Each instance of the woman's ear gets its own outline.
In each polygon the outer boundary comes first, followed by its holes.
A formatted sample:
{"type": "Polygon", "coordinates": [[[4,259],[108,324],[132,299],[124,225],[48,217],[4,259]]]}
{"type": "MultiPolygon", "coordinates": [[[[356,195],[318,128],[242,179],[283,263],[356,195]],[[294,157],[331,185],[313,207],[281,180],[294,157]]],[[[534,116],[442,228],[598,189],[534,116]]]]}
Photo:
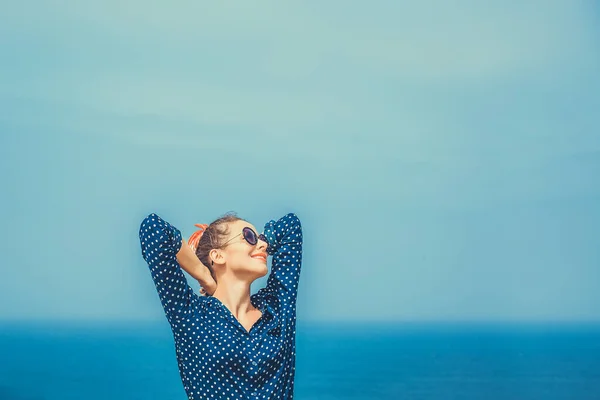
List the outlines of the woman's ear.
{"type": "Polygon", "coordinates": [[[225,258],[221,251],[217,249],[212,249],[209,253],[209,257],[211,264],[213,267],[215,263],[219,264],[223,264],[225,260],[225,258]]]}

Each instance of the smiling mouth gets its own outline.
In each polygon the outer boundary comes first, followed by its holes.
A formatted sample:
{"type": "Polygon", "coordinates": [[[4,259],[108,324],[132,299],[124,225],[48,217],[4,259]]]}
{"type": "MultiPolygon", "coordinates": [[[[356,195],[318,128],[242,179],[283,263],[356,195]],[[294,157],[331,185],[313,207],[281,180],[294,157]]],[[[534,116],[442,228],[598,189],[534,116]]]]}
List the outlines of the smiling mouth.
{"type": "Polygon", "coordinates": [[[252,258],[258,259],[264,261],[266,263],[267,260],[266,257],[262,256],[253,256],[252,258]]]}

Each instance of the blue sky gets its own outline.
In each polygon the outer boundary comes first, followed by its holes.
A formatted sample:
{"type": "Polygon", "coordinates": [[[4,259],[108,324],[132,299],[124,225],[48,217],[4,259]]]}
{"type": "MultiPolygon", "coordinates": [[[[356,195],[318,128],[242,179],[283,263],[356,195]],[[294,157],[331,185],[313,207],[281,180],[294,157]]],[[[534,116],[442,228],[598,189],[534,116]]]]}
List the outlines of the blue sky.
{"type": "MultiPolygon", "coordinates": [[[[352,6],[348,2],[260,3],[175,1],[170,3],[131,1],[78,2],[24,1],[4,6],[0,21],[1,72],[0,77],[0,164],[1,168],[3,277],[0,281],[0,320],[158,320],[164,317],[138,244],[137,231],[143,216],[155,211],[189,236],[198,222],[207,222],[232,209],[257,226],[293,210],[304,222],[305,250],[297,316],[304,321],[339,320],[367,321],[446,320],[488,321],[600,320],[600,251],[598,245],[600,185],[600,11],[596,1],[544,1],[440,2],[376,2],[352,6]]],[[[254,284],[253,293],[267,282],[265,277],[254,284]]]]}

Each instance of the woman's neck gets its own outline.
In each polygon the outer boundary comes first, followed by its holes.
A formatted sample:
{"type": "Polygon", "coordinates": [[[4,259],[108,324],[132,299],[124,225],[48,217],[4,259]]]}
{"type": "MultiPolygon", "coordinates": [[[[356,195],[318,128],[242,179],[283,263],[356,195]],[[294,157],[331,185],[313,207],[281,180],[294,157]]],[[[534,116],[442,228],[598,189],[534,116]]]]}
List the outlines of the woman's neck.
{"type": "Polygon", "coordinates": [[[220,300],[231,312],[236,318],[246,315],[250,311],[255,309],[250,300],[250,284],[246,282],[238,280],[228,280],[223,276],[218,279],[217,288],[212,296],[220,300]]]}

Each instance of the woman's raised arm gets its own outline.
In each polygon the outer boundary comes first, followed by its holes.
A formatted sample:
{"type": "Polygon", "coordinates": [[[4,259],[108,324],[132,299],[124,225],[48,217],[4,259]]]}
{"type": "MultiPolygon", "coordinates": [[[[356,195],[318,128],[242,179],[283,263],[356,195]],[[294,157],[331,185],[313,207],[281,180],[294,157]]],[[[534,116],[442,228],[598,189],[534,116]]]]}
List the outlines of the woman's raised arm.
{"type": "Polygon", "coordinates": [[[182,312],[189,310],[192,300],[197,296],[189,285],[183,273],[182,267],[193,277],[202,282],[210,272],[196,257],[183,240],[179,230],[161,218],[157,214],[151,213],[143,220],[140,226],[139,233],[142,255],[148,265],[168,321],[172,324],[180,317],[182,312]]]}
{"type": "Polygon", "coordinates": [[[268,254],[273,256],[272,269],[267,282],[266,290],[274,293],[281,301],[293,306],[296,302],[298,287],[302,261],[302,243],[303,239],[301,222],[295,213],[289,213],[276,221],[272,220],[266,223],[264,229],[264,234],[268,242],[268,246],[267,250],[268,254]]]}

